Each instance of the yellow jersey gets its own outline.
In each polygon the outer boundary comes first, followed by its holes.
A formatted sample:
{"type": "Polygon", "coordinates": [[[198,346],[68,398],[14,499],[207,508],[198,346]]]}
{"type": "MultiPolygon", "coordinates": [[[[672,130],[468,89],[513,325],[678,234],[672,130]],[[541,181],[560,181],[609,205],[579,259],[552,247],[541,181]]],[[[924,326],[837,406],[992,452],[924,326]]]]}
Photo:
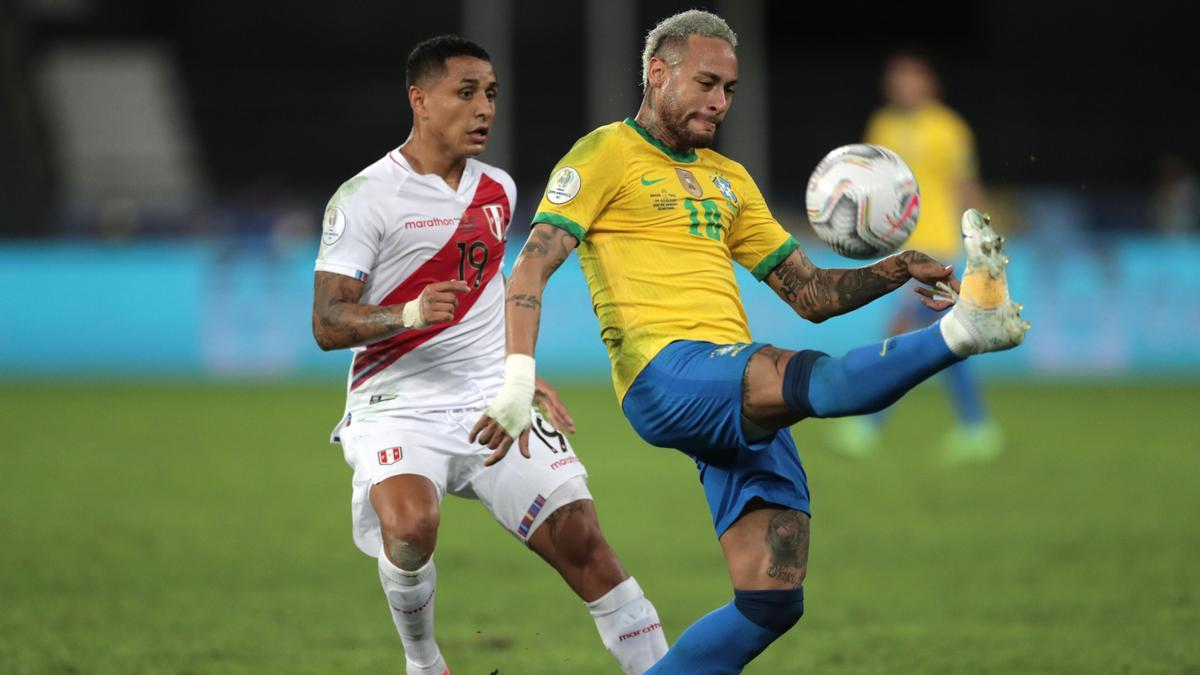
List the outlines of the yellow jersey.
{"type": "Polygon", "coordinates": [[[580,243],[577,250],[610,358],[615,389],[620,401],[641,370],[664,347],[675,340],[699,340],[725,344],[751,341],[731,262],[736,261],[761,281],[799,245],[772,216],[757,186],[742,165],[706,148],[679,154],[655,138],[631,118],[598,128],[578,141],[556,166],[532,223],[546,223],[571,233],[580,243]]]}
{"type": "Polygon", "coordinates": [[[869,120],[864,142],[884,146],[898,153],[913,171],[921,191],[921,204],[918,224],[905,245],[950,262],[959,256],[961,249],[961,232],[959,223],[962,209],[959,190],[963,182],[975,178],[977,170],[972,134],[965,122],[953,111],[940,103],[931,102],[908,112],[885,106],[869,120]]]}

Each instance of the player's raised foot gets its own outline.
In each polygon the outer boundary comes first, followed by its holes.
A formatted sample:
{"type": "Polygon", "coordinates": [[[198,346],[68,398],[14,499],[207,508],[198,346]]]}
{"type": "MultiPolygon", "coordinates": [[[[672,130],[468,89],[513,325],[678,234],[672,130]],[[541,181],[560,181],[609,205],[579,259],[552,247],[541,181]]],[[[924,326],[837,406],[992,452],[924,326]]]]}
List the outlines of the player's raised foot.
{"type": "Polygon", "coordinates": [[[980,424],[958,426],[946,434],[943,440],[942,455],[946,462],[952,464],[985,463],[995,459],[1004,449],[1004,436],[1002,430],[994,422],[985,422],[980,424]]]}
{"type": "Polygon", "coordinates": [[[942,320],[942,332],[949,346],[961,356],[1011,349],[1021,343],[1030,324],[1020,317],[1022,306],[1012,301],[1009,295],[1005,270],[1010,260],[1002,251],[1004,239],[991,228],[989,216],[970,208],[963,214],[962,231],[967,260],[958,294],[944,284],[939,284],[939,290],[957,302],[942,320]]]}
{"type": "Polygon", "coordinates": [[[866,417],[857,416],[838,419],[833,422],[828,440],[828,448],[835,453],[853,459],[862,459],[875,454],[879,443],[879,431],[874,421],[866,417]]]}

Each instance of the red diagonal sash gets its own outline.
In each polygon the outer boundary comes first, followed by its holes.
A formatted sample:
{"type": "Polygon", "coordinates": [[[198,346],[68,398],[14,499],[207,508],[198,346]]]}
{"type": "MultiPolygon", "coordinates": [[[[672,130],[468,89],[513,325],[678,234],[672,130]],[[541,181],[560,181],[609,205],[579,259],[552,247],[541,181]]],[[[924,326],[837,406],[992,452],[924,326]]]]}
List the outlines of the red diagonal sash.
{"type": "Polygon", "coordinates": [[[461,320],[469,312],[493,277],[498,273],[504,257],[504,233],[511,218],[511,207],[502,186],[483,173],[470,204],[462,215],[458,227],[442,248],[388,294],[379,305],[396,305],[416,299],[425,287],[433,283],[458,279],[461,270],[472,289],[460,297],[453,320],[420,329],[404,331],[390,338],[372,344],[354,357],[351,390],[355,389],[406,354],[461,320]],[[477,241],[486,246],[487,256],[482,272],[473,267],[482,257],[477,241]],[[502,220],[498,228],[496,222],[498,214],[502,220]],[[464,255],[474,258],[464,261],[464,255]]]}

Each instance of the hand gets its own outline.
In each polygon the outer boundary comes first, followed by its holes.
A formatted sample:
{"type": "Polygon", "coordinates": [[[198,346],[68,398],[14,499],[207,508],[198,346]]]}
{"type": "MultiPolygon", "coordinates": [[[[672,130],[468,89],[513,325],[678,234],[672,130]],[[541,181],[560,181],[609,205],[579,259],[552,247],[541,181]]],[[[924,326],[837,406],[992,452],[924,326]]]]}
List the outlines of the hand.
{"type": "Polygon", "coordinates": [[[458,294],[469,292],[471,287],[464,281],[454,280],[443,282],[437,282],[430,284],[424,288],[418,298],[405,304],[403,310],[403,320],[405,327],[412,329],[421,328],[438,323],[452,321],[458,304],[458,294]]]}
{"type": "Polygon", "coordinates": [[[573,420],[558,395],[556,388],[540,378],[536,378],[535,385],[534,403],[550,421],[557,430],[575,433],[576,429],[573,420]]]}
{"type": "Polygon", "coordinates": [[[953,273],[953,266],[946,266],[927,255],[918,251],[908,251],[901,255],[910,277],[928,286],[924,288],[918,288],[914,291],[922,296],[921,300],[924,305],[936,311],[943,311],[955,303],[960,285],[953,273]],[[947,288],[952,292],[948,293],[947,288]]]}
{"type": "MultiPolygon", "coordinates": [[[[512,436],[495,420],[486,413],[476,422],[469,435],[469,442],[478,442],[495,451],[483,461],[485,466],[491,466],[504,458],[514,442],[512,436]]],[[[530,458],[528,443],[529,431],[527,427],[519,436],[519,448],[523,457],[530,458]]]]}
{"type": "Polygon", "coordinates": [[[537,390],[534,359],[530,355],[510,354],[505,358],[505,377],[503,385],[485,412],[470,431],[469,442],[478,442],[495,451],[484,462],[485,466],[491,466],[505,457],[515,438],[519,438],[521,454],[526,458],[530,458],[528,447],[528,429],[532,420],[531,407],[537,390]]]}

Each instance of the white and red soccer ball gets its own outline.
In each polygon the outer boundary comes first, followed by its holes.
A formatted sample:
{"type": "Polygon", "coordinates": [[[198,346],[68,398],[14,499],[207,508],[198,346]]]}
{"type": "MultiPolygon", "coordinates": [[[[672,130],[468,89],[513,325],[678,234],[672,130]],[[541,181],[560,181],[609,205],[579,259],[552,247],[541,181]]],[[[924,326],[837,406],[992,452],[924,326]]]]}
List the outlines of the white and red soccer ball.
{"type": "Polygon", "coordinates": [[[897,250],[911,234],[917,223],[920,209],[920,196],[918,184],[911,170],[897,154],[881,146],[864,144],[853,144],[837,148],[824,157],[811,175],[806,190],[806,204],[808,218],[818,237],[841,255],[857,259],[873,259],[887,255],[897,250]]]}

